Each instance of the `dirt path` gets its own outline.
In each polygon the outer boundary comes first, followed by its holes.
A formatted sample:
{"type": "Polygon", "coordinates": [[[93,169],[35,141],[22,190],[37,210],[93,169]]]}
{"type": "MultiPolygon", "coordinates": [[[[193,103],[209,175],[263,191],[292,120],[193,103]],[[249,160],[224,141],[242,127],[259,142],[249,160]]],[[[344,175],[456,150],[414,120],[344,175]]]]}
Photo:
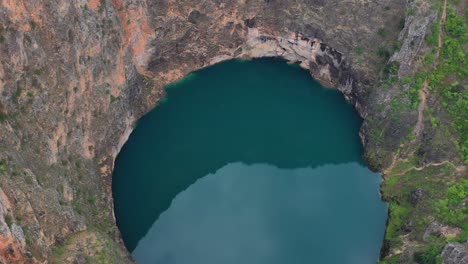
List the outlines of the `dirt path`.
{"type": "Polygon", "coordinates": [[[434,65],[435,65],[437,60],[438,60],[440,53],[441,50],[443,46],[443,36],[442,32],[446,19],[446,12],[447,0],[444,0],[444,4],[443,11],[441,16],[441,20],[439,26],[438,46],[434,59],[434,65]]]}
{"type": "MultiPolygon", "coordinates": [[[[411,144],[415,143],[415,142],[420,136],[424,128],[424,113],[427,103],[426,105],[428,91],[428,87],[429,81],[426,79],[423,83],[419,93],[418,117],[417,122],[413,131],[415,138],[409,143],[411,144]]],[[[443,47],[443,30],[446,19],[447,0],[444,0],[443,10],[442,13],[439,25],[438,46],[437,50],[435,54],[432,66],[434,68],[436,67],[441,51],[443,47]]],[[[397,162],[401,160],[398,153],[393,156],[391,165],[384,171],[384,175],[385,174],[391,171],[397,162]]],[[[418,168],[414,167],[407,170],[406,172],[412,169],[418,170],[418,168]]],[[[422,166],[419,170],[423,170],[426,166],[422,166]]],[[[403,172],[401,175],[405,174],[403,172]]],[[[446,161],[446,163],[450,161],[446,161]]],[[[430,163],[426,165],[430,165],[430,163]]]]}
{"type": "MultiPolygon", "coordinates": [[[[428,163],[420,167],[411,167],[397,174],[394,175],[398,176],[402,176],[409,172],[413,170],[416,171],[421,171],[428,167],[436,166],[435,167],[441,166],[447,164],[451,164],[451,162],[447,160],[444,161],[435,163],[428,163]]],[[[458,172],[458,167],[457,170],[458,172]]]]}
{"type": "MultiPolygon", "coordinates": [[[[422,85],[422,87],[419,92],[419,98],[420,102],[418,108],[418,119],[414,130],[415,138],[412,143],[419,138],[424,126],[424,111],[426,107],[426,96],[428,93],[428,84],[429,84],[428,80],[425,80],[422,85]]],[[[443,29],[446,19],[446,12],[447,0],[444,0],[444,4],[440,22],[439,25],[438,48],[435,54],[432,67],[434,68],[437,64],[443,45],[443,29]]]]}
{"type": "Polygon", "coordinates": [[[419,138],[422,131],[424,127],[424,111],[426,107],[426,99],[428,83],[430,83],[426,80],[422,83],[422,87],[419,92],[419,98],[420,102],[418,108],[418,119],[413,132],[416,136],[412,141],[411,143],[413,143],[419,138]]]}

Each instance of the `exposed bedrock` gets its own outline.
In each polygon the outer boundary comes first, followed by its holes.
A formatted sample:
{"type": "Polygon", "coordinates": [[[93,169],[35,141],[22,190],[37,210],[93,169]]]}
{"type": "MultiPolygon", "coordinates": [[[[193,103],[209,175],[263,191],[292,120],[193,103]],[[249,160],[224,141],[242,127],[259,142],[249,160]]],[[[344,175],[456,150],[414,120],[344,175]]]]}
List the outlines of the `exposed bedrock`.
{"type": "MultiPolygon", "coordinates": [[[[366,120],[361,133],[371,168],[379,170],[388,165],[390,155],[406,131],[404,125],[390,122],[386,105],[399,91],[398,87],[378,89],[380,74],[388,59],[379,57],[376,52],[381,47],[390,49],[398,39],[405,43],[408,35],[417,41],[422,39],[432,24],[424,10],[416,12],[403,25],[407,3],[403,0],[364,1],[360,0],[235,1],[145,0],[96,0],[64,1],[2,0],[0,7],[0,187],[9,201],[9,207],[0,198],[0,263],[5,256],[40,261],[51,259],[57,262],[82,262],[90,258],[105,255],[117,263],[130,261],[115,224],[112,209],[111,176],[115,157],[130,134],[137,119],[156,105],[164,95],[164,85],[182,78],[191,72],[223,60],[236,58],[280,57],[299,64],[325,85],[339,89],[366,120]],[[383,131],[385,145],[368,136],[377,128],[383,131]],[[386,34],[378,34],[383,28],[386,34]],[[4,225],[7,215],[9,224],[4,225]]],[[[415,58],[404,54],[412,54],[415,47],[408,45],[401,54],[391,57],[402,65],[410,65],[415,58]]],[[[416,123],[415,113],[405,113],[404,124],[416,123]]],[[[408,73],[400,69],[401,76],[408,73]]]]}
{"type": "Polygon", "coordinates": [[[468,263],[468,243],[461,244],[459,243],[448,243],[444,248],[442,252],[442,264],[451,264],[468,263]]]}

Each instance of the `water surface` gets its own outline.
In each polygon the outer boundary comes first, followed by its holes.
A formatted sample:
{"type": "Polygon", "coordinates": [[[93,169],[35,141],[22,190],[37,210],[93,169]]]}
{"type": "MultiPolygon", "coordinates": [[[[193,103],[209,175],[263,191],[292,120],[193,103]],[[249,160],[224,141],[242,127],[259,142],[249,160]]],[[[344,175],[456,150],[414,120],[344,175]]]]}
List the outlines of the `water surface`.
{"type": "Polygon", "coordinates": [[[116,220],[127,247],[139,263],[260,263],[373,263],[377,260],[385,225],[386,206],[380,199],[378,192],[380,176],[369,171],[361,159],[362,152],[358,132],[361,121],[354,110],[338,92],[320,86],[307,72],[278,60],[256,60],[252,61],[229,61],[198,71],[182,81],[169,87],[167,99],[142,118],[117,158],[113,179],[116,220]]]}

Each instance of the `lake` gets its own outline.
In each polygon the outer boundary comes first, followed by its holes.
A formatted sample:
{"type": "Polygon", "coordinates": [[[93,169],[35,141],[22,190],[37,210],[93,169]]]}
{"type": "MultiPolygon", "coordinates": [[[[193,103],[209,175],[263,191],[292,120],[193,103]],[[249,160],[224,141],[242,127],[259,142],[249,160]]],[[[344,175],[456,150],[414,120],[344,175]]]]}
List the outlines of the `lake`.
{"type": "Polygon", "coordinates": [[[135,129],[117,157],[113,177],[113,191],[116,220],[126,246],[139,263],[183,264],[238,263],[351,263],[355,264],[376,263],[384,235],[387,205],[381,201],[379,193],[380,175],[370,171],[362,159],[363,150],[358,134],[362,121],[354,109],[338,91],[323,87],[311,77],[307,71],[278,59],[260,59],[251,61],[233,60],[220,63],[193,73],[182,80],[167,87],[167,96],[151,111],[139,120],[135,129]]]}

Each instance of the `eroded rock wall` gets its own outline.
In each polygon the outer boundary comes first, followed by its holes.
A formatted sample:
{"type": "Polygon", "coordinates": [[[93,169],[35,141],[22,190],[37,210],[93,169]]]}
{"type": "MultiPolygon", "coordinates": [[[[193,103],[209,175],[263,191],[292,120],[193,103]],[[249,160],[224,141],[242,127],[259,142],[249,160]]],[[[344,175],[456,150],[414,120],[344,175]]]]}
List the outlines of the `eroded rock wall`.
{"type": "MultiPolygon", "coordinates": [[[[279,56],[309,69],[312,75],[326,85],[340,89],[366,119],[377,97],[369,96],[381,70],[376,65],[384,65],[387,59],[377,56],[377,48],[390,48],[398,37],[407,1],[317,0],[279,1],[275,0],[254,1],[96,0],[63,1],[3,0],[0,4],[0,159],[0,185],[10,202],[11,225],[5,233],[9,240],[17,234],[17,241],[13,239],[14,257],[41,261],[52,259],[58,262],[72,262],[103,255],[117,263],[129,261],[113,219],[112,207],[111,176],[115,157],[131,131],[135,121],[156,104],[164,94],[163,86],[179,79],[190,72],[226,59],[279,56]],[[86,240],[97,248],[83,246],[86,240]],[[24,240],[19,237],[23,229],[24,240]]],[[[0,246],[0,254],[11,251],[0,246]]]]}

